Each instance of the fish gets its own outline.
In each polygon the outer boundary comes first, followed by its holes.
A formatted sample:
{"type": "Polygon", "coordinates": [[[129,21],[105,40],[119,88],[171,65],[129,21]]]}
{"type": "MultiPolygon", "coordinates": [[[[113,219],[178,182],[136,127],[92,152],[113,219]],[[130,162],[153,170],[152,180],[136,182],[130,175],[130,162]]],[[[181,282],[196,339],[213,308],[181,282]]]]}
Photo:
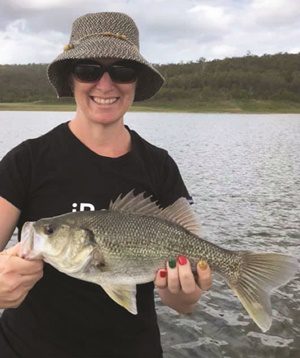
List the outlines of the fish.
{"type": "Polygon", "coordinates": [[[246,250],[234,251],[219,246],[201,237],[201,228],[197,217],[187,199],[182,197],[164,209],[149,196],[144,193],[135,194],[133,190],[124,195],[119,195],[115,201],[111,201],[108,208],[94,211],[72,212],[49,218],[43,218],[34,222],[25,222],[21,232],[21,257],[30,260],[42,259],[58,270],[72,277],[100,285],[110,297],[114,301],[132,314],[137,314],[136,293],[136,285],[154,281],[157,271],[166,267],[166,261],[182,254],[190,259],[192,269],[196,272],[196,265],[201,260],[205,260],[213,271],[222,276],[238,298],[250,316],[262,331],[266,332],[271,326],[272,314],[270,295],[273,290],[287,283],[298,272],[298,261],[295,257],[280,253],[251,252],[246,250]]]}

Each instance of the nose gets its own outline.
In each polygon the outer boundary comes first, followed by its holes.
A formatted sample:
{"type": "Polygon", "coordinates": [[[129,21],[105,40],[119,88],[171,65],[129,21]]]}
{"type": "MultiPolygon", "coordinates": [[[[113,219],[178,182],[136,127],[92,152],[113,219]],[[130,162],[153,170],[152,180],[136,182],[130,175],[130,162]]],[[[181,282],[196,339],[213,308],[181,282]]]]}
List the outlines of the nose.
{"type": "Polygon", "coordinates": [[[111,88],[113,86],[113,82],[108,72],[104,72],[101,78],[97,81],[96,86],[96,87],[101,88],[111,88]]]}

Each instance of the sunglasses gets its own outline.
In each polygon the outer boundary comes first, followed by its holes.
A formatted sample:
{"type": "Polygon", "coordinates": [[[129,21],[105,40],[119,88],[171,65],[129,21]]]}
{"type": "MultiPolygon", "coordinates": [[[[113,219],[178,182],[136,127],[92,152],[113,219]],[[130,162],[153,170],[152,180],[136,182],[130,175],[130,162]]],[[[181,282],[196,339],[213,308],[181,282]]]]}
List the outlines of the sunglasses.
{"type": "Polygon", "coordinates": [[[108,73],[112,81],[116,83],[131,83],[137,81],[137,73],[135,69],[133,64],[127,63],[117,63],[109,65],[105,65],[96,63],[75,63],[73,67],[72,72],[75,78],[80,81],[86,83],[99,81],[105,72],[109,72],[108,73]]]}

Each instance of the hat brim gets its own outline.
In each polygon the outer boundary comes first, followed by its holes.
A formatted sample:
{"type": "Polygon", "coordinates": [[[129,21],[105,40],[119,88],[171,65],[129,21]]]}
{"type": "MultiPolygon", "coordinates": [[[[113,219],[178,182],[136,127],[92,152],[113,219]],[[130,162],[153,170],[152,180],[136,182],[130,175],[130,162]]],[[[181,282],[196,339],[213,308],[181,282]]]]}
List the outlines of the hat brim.
{"type": "Polygon", "coordinates": [[[50,82],[56,90],[58,97],[73,97],[73,93],[71,87],[70,76],[71,66],[74,61],[82,59],[90,59],[113,58],[123,60],[130,60],[137,63],[138,73],[138,78],[134,101],[141,101],[150,98],[158,92],[164,82],[163,76],[148,62],[142,57],[137,47],[125,40],[112,37],[101,36],[87,38],[79,44],[69,49],[58,56],[48,67],[48,78],[50,82]]]}

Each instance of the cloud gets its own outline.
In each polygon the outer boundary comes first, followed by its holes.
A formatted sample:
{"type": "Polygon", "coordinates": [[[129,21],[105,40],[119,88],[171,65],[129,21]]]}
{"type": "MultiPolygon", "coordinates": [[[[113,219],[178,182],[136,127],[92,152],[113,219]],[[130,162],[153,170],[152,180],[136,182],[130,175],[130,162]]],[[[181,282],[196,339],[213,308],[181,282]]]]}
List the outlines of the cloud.
{"type": "Polygon", "coordinates": [[[0,32],[1,56],[1,63],[37,63],[35,62],[43,63],[47,63],[54,53],[58,53],[62,51],[61,44],[64,38],[64,34],[53,31],[48,31],[37,33],[33,33],[28,31],[27,21],[24,19],[18,19],[8,25],[4,31],[0,32]]]}
{"type": "MultiPolygon", "coordinates": [[[[27,0],[11,0],[10,3],[16,8],[30,9],[41,10],[45,10],[53,8],[65,7],[78,6],[83,1],[79,0],[27,0]]],[[[89,2],[89,0],[86,1],[89,2]]]]}
{"type": "Polygon", "coordinates": [[[295,25],[299,26],[300,12],[300,5],[299,1],[291,0],[254,0],[251,4],[250,9],[252,18],[255,23],[263,27],[274,28],[276,29],[279,26],[286,27],[290,27],[295,25]]]}
{"type": "Polygon", "coordinates": [[[88,12],[107,11],[119,11],[124,12],[133,17],[139,27],[142,53],[150,61],[156,63],[184,62],[198,59],[203,56],[208,60],[212,59],[245,55],[249,51],[254,54],[260,55],[267,53],[289,52],[294,53],[300,51],[299,41],[300,33],[299,19],[300,15],[300,2],[293,0],[171,0],[100,0],[2,0],[0,4],[0,63],[51,62],[62,49],[64,44],[68,42],[71,25],[75,18],[88,12]]]}

